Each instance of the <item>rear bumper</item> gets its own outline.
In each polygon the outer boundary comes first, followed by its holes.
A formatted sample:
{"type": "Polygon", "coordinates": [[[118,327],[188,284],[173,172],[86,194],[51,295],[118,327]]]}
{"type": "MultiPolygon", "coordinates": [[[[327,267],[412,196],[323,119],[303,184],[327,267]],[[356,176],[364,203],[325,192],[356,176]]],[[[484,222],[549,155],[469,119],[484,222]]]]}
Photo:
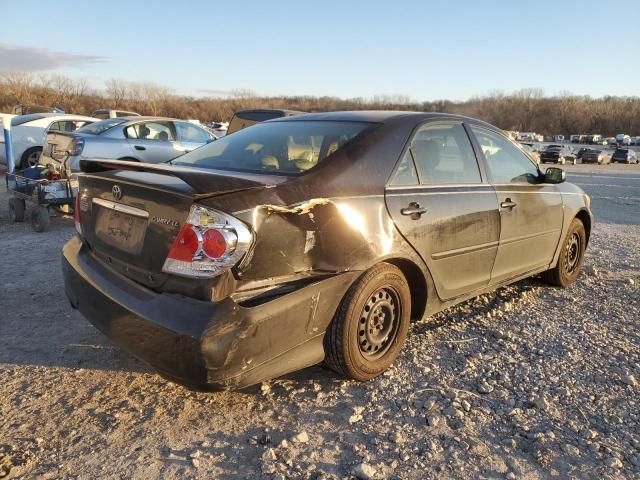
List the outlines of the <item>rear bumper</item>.
{"type": "Polygon", "coordinates": [[[179,295],[153,292],[111,270],[91,255],[76,235],[63,248],[62,266],[66,293],[73,307],[78,309],[90,322],[122,348],[153,367],[162,375],[174,381],[194,388],[213,389],[242,388],[322,361],[324,357],[323,342],[324,333],[346,291],[357,274],[353,272],[341,274],[309,285],[248,309],[228,298],[218,302],[206,302],[179,295]]]}

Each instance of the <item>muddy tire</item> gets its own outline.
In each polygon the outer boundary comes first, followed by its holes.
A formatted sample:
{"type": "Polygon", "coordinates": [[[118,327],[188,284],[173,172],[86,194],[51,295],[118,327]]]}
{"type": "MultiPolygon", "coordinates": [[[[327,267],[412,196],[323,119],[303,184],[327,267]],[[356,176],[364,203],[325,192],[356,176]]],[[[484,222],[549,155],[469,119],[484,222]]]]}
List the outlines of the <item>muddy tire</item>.
{"type": "Polygon", "coordinates": [[[18,222],[23,222],[25,213],[25,201],[21,199],[15,197],[11,197],[8,201],[9,220],[13,223],[18,222]]]}
{"type": "Polygon", "coordinates": [[[33,230],[40,233],[45,231],[49,228],[50,222],[50,217],[49,212],[47,208],[43,206],[38,206],[33,209],[31,213],[31,223],[33,230]]]}
{"type": "Polygon", "coordinates": [[[405,340],[410,321],[411,303],[410,291],[406,279],[400,270],[391,264],[381,263],[362,274],[348,290],[328,328],[324,338],[325,362],[331,369],[344,376],[360,381],[365,381],[375,377],[385,371],[395,360],[405,340]]]}
{"type": "Polygon", "coordinates": [[[562,247],[558,261],[555,267],[543,273],[543,280],[550,285],[561,287],[567,287],[576,281],[584,261],[584,254],[586,247],[586,232],[583,224],[578,218],[574,218],[563,241],[562,247]]]}

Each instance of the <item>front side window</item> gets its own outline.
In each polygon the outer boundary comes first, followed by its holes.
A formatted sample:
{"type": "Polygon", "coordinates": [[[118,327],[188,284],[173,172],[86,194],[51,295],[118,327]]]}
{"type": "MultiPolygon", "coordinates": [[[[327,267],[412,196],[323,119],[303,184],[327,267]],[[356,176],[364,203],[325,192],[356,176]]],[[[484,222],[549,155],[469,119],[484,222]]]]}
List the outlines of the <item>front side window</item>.
{"type": "Polygon", "coordinates": [[[144,122],[131,125],[125,129],[127,138],[144,140],[167,141],[171,141],[175,140],[173,133],[168,123],[156,122],[144,122]]]}
{"type": "Polygon", "coordinates": [[[189,123],[183,122],[176,122],[175,124],[177,132],[178,137],[180,141],[192,143],[206,143],[212,139],[211,135],[201,128],[189,123]]]}
{"type": "Polygon", "coordinates": [[[263,173],[298,174],[315,167],[373,125],[368,123],[358,122],[316,121],[277,121],[257,124],[224,137],[180,157],[171,163],[178,165],[183,165],[204,168],[263,173]]]}
{"type": "Polygon", "coordinates": [[[419,173],[421,184],[456,184],[481,183],[481,178],[476,158],[467,135],[462,124],[427,124],[417,132],[411,144],[410,150],[419,173]]]}
{"type": "Polygon", "coordinates": [[[492,181],[496,183],[537,183],[539,178],[539,173],[537,168],[529,158],[519,149],[503,136],[498,133],[479,127],[472,126],[471,128],[479,143],[487,162],[492,181]]]}

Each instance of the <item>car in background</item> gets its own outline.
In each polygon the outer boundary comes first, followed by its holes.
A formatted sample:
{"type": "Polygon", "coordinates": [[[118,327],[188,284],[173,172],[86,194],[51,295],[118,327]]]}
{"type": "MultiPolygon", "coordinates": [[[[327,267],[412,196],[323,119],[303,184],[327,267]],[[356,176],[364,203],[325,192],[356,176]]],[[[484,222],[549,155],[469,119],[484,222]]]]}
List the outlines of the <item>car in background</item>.
{"type": "Polygon", "coordinates": [[[612,155],[611,159],[611,163],[639,163],[637,152],[631,149],[617,148],[612,155]]]}
{"type": "Polygon", "coordinates": [[[92,158],[116,159],[149,163],[159,163],[166,162],[215,140],[215,136],[205,129],[188,121],[161,117],[151,117],[136,116],[130,117],[111,118],[94,123],[73,133],[51,132],[47,135],[43,155],[65,168],[66,171],[78,172],[81,159],[92,158]]]}
{"type": "Polygon", "coordinates": [[[585,150],[580,157],[583,164],[591,163],[600,164],[605,163],[606,156],[601,150],[593,149],[583,149],[585,150]]]}
{"type": "Polygon", "coordinates": [[[37,113],[50,113],[65,114],[64,110],[57,107],[51,107],[38,105],[22,104],[17,104],[12,109],[12,114],[17,115],[25,115],[37,113]]]}
{"type": "MultiPolygon", "coordinates": [[[[46,131],[67,132],[73,132],[82,127],[93,123],[98,120],[92,117],[68,114],[61,115],[53,113],[35,113],[37,114],[19,115],[11,118],[13,147],[14,151],[14,160],[16,168],[25,168],[36,165],[42,152],[46,131]]],[[[0,163],[6,164],[6,154],[3,147],[0,151],[0,163]]]]}
{"type": "Polygon", "coordinates": [[[236,111],[229,123],[226,132],[226,136],[252,125],[269,120],[277,118],[293,116],[302,114],[306,112],[292,110],[278,109],[251,109],[245,110],[236,111]]]}
{"type": "Polygon", "coordinates": [[[99,119],[104,119],[115,118],[136,116],[140,116],[139,113],[120,110],[110,109],[99,109],[93,112],[92,116],[99,119]]]}
{"type": "Polygon", "coordinates": [[[568,162],[575,165],[577,162],[576,156],[571,148],[561,145],[550,145],[540,152],[540,163],[555,163],[563,165],[568,162]]]}
{"type": "Polygon", "coordinates": [[[578,186],[565,182],[565,171],[552,167],[544,172],[498,128],[475,119],[438,113],[372,111],[311,114],[275,119],[234,133],[163,165],[105,160],[84,160],[79,181],[75,235],[63,248],[62,268],[66,293],[72,306],[119,346],[151,365],[164,377],[197,388],[222,389],[243,388],[323,361],[340,375],[360,381],[372,380],[390,367],[402,349],[412,319],[418,320],[475,296],[539,273],[550,284],[565,288],[579,277],[592,224],[589,197],[578,186]]]}

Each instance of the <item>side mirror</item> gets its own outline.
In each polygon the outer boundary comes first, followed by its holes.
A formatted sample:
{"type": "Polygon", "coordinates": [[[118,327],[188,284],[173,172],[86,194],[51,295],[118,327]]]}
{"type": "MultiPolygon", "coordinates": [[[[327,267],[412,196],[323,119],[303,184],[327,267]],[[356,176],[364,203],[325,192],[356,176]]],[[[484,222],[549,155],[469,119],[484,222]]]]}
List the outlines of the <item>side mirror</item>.
{"type": "Polygon", "coordinates": [[[555,167],[551,167],[546,169],[544,176],[544,183],[554,184],[558,184],[566,181],[566,173],[563,169],[555,167]]]}

